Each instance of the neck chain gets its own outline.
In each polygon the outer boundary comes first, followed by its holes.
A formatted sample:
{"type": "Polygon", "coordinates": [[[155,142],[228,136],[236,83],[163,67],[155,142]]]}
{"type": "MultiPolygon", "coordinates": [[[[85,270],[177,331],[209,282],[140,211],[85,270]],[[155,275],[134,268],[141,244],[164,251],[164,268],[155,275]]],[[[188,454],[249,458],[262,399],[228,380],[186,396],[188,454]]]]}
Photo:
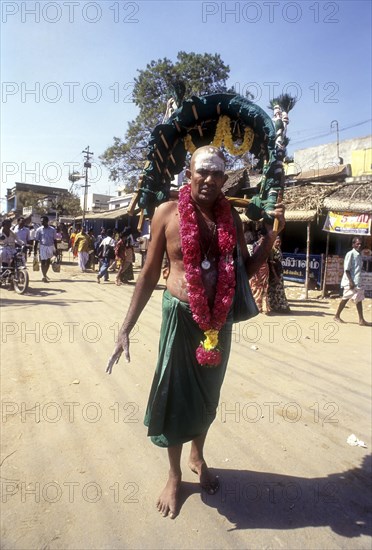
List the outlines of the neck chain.
{"type": "Polygon", "coordinates": [[[207,270],[210,268],[211,264],[209,260],[208,261],[208,256],[213,242],[216,230],[216,224],[214,224],[212,237],[211,238],[207,252],[205,252],[200,241],[200,244],[201,248],[204,255],[204,259],[201,263],[201,265],[202,269],[207,270]]]}
{"type": "MultiPolygon", "coordinates": [[[[203,270],[209,270],[211,266],[211,262],[208,260],[208,256],[210,252],[216,232],[216,227],[217,227],[216,223],[212,222],[213,224],[213,231],[209,244],[207,251],[205,252],[200,238],[200,246],[202,254],[204,257],[203,261],[200,264],[203,270]]],[[[201,213],[199,209],[198,209],[200,213],[202,221],[206,226],[209,230],[209,225],[207,221],[201,213]]]]}

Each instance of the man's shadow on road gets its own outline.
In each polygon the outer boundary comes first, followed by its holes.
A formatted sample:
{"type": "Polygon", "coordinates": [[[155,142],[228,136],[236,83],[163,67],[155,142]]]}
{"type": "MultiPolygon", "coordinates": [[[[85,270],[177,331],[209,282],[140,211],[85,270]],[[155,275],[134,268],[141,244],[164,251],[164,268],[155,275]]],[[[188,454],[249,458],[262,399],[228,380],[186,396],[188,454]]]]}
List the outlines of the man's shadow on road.
{"type": "MultiPolygon", "coordinates": [[[[338,534],[349,538],[372,534],[371,469],[371,456],[366,456],[361,467],[320,478],[307,478],[244,470],[225,470],[211,469],[212,473],[220,477],[220,489],[214,496],[202,491],[201,498],[204,504],[215,509],[233,524],[230,530],[249,529],[295,529],[307,527],[329,527],[338,534]]],[[[180,493],[181,507],[192,494],[201,491],[199,486],[189,482],[185,482],[180,493]]]]}

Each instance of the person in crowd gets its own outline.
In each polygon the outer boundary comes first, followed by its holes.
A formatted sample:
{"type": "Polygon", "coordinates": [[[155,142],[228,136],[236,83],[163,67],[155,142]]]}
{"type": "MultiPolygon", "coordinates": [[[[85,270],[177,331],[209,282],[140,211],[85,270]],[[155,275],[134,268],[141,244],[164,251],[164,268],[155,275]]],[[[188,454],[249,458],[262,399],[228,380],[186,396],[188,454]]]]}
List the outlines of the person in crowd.
{"type": "Polygon", "coordinates": [[[97,251],[103,239],[107,236],[106,233],[106,229],[103,227],[101,227],[100,233],[97,238],[95,242],[95,248],[97,251]]]}
{"type": "Polygon", "coordinates": [[[115,257],[116,261],[120,263],[119,270],[116,277],[116,283],[119,287],[123,283],[127,283],[134,279],[133,270],[134,254],[134,250],[131,237],[131,228],[126,228],[120,235],[117,243],[115,249],[115,257]]]}
{"type": "Polygon", "coordinates": [[[4,219],[1,225],[0,234],[0,262],[1,266],[9,266],[11,263],[17,245],[21,246],[24,245],[24,241],[19,238],[18,234],[14,232],[11,228],[12,223],[10,219],[4,219]]]}
{"type": "Polygon", "coordinates": [[[106,229],[102,226],[101,229],[100,233],[95,241],[94,246],[96,260],[98,261],[98,270],[100,270],[102,263],[102,253],[99,253],[100,247],[101,244],[103,239],[107,236],[106,233],[106,229]]]}
{"type": "Polygon", "coordinates": [[[290,313],[290,308],[286,297],[284,285],[282,261],[281,242],[280,235],[274,240],[274,244],[268,260],[269,270],[268,293],[268,299],[269,309],[271,313],[290,313]]]}
{"type": "MultiPolygon", "coordinates": [[[[265,259],[259,268],[254,274],[249,281],[253,296],[256,303],[258,309],[260,313],[270,314],[270,308],[268,300],[269,271],[269,267],[267,259],[265,259]]],[[[265,237],[263,229],[258,232],[258,240],[254,243],[253,248],[253,254],[261,245],[265,237]]]]}
{"type": "Polygon", "coordinates": [[[361,253],[362,241],[359,237],[354,237],[352,241],[352,248],[346,255],[344,261],[344,272],[341,282],[341,286],[343,290],[343,295],[334,318],[335,322],[344,323],[340,316],[350,298],[356,305],[359,321],[359,325],[364,326],[372,326],[372,323],[367,322],[364,318],[362,303],[365,297],[364,290],[362,283],[362,268],[363,262],[361,253]]]}
{"type": "Polygon", "coordinates": [[[38,247],[39,245],[39,253],[42,275],[42,281],[48,284],[49,280],[47,275],[50,265],[51,259],[56,252],[57,247],[56,236],[56,231],[53,227],[49,225],[49,218],[46,216],[42,216],[41,221],[42,225],[36,230],[34,245],[34,256],[37,256],[38,247]]]}
{"type": "Polygon", "coordinates": [[[78,264],[81,272],[86,272],[86,265],[88,261],[89,257],[89,252],[91,245],[91,238],[87,233],[84,226],[83,226],[79,233],[76,234],[74,241],[73,249],[74,255],[78,255],[78,264]]]}
{"type": "Polygon", "coordinates": [[[30,250],[31,245],[30,242],[30,231],[29,227],[26,226],[25,221],[25,217],[21,216],[17,218],[17,224],[14,228],[14,232],[17,236],[24,244],[26,248],[24,248],[23,253],[24,262],[26,263],[27,255],[27,250],[30,250]]]}
{"type": "Polygon", "coordinates": [[[105,282],[109,280],[108,269],[111,261],[115,259],[115,249],[116,243],[112,236],[113,236],[113,230],[109,228],[106,232],[106,236],[101,242],[98,249],[98,256],[101,260],[101,266],[99,272],[97,276],[97,282],[100,283],[100,279],[103,277],[105,282]]]}
{"type": "Polygon", "coordinates": [[[81,230],[81,226],[80,224],[76,224],[76,226],[72,228],[71,232],[70,233],[70,238],[69,242],[70,248],[73,254],[73,259],[75,259],[76,258],[78,253],[76,248],[74,246],[75,240],[77,235],[81,230]]]}
{"type": "Polygon", "coordinates": [[[138,240],[139,246],[139,251],[141,255],[141,268],[143,268],[145,262],[150,239],[150,233],[142,235],[136,240],[138,240]]]}
{"type": "Polygon", "coordinates": [[[96,238],[94,234],[94,230],[91,226],[88,231],[89,244],[89,248],[88,253],[89,254],[88,261],[86,265],[86,269],[88,268],[93,270],[94,272],[95,268],[95,246],[96,238]]]}

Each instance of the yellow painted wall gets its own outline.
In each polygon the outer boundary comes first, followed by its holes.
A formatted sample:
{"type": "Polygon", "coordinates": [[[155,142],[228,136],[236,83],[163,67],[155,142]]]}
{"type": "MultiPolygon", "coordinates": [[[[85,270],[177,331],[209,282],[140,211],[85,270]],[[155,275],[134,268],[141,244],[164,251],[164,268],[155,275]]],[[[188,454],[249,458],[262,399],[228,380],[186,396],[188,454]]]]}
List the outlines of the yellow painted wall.
{"type": "Polygon", "coordinates": [[[364,149],[352,151],[351,165],[352,169],[352,176],[355,177],[360,176],[364,174],[372,174],[372,149],[370,148],[368,149],[364,149]]]}

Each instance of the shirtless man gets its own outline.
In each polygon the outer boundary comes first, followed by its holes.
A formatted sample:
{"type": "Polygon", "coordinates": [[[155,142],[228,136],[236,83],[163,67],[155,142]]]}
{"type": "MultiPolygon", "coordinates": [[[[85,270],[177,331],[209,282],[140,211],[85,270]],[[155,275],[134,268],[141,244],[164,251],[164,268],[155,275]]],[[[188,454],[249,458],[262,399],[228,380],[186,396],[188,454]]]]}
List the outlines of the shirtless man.
{"type": "MultiPolygon", "coordinates": [[[[162,203],[156,211],[151,224],[151,238],[146,261],[137,282],[129,309],[119,333],[118,341],[105,371],[111,373],[113,366],[119,359],[123,351],[127,362],[130,362],[129,345],[129,335],[151,295],[160,277],[163,257],[166,251],[169,264],[169,273],[163,298],[163,319],[160,338],[159,358],[144,423],[149,427],[148,434],[156,445],[167,448],[170,468],[168,481],[157,502],[157,507],[160,513],[173,519],[178,514],[178,494],[181,483],[180,461],[183,443],[191,441],[189,468],[198,475],[202,488],[212,495],[218,490],[218,479],[211,475],[204,458],[203,449],[208,429],[215,416],[230,349],[232,319],[230,314],[225,315],[225,323],[218,334],[222,352],[221,363],[211,369],[197,362],[195,350],[203,336],[203,331],[194,320],[190,305],[189,287],[186,278],[184,255],[181,248],[180,220],[184,217],[177,201],[162,203]]],[[[197,220],[200,249],[199,254],[201,283],[204,287],[209,307],[213,308],[216,292],[220,253],[216,228],[220,222],[217,218],[217,201],[225,201],[233,234],[235,222],[238,240],[249,278],[269,255],[277,233],[272,226],[268,226],[267,234],[253,256],[248,255],[240,219],[237,213],[221,195],[221,190],[226,180],[224,157],[216,147],[206,146],[196,150],[191,160],[190,170],[185,171],[191,183],[185,188],[197,220]]],[[[283,207],[277,204],[273,216],[279,219],[279,232],[284,226],[283,207]]]]}

